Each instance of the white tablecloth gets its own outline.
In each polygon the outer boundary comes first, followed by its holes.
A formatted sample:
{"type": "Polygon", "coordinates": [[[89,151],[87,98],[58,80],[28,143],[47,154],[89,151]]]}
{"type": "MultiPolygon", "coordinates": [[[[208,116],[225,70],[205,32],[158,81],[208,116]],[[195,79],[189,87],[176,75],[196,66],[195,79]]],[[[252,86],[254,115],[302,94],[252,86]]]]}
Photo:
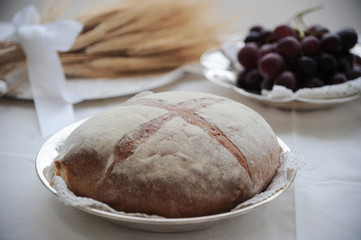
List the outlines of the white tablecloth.
{"type": "MultiPolygon", "coordinates": [[[[71,207],[66,206],[45,189],[37,177],[34,164],[37,152],[46,139],[41,137],[37,121],[33,102],[4,98],[0,99],[0,239],[143,239],[254,239],[296,239],[300,240],[319,239],[361,239],[361,99],[332,108],[313,111],[287,111],[260,105],[247,99],[232,91],[212,84],[199,75],[190,75],[172,84],[156,89],[155,92],[179,90],[208,92],[228,97],[245,104],[257,111],[269,122],[278,136],[286,142],[292,150],[302,153],[308,161],[305,167],[298,172],[295,183],[278,199],[254,211],[208,229],[199,231],[183,233],[149,233],[123,228],[71,207]]],[[[245,1],[227,0],[220,10],[232,15],[239,12],[244,18],[238,25],[241,32],[246,30],[252,23],[262,23],[270,27],[287,19],[295,12],[315,5],[315,1],[245,1]]],[[[333,31],[345,25],[351,25],[361,32],[360,0],[340,1],[324,1],[325,10],[305,18],[311,23],[319,22],[329,25],[333,31]]],[[[83,102],[75,105],[75,116],[77,120],[92,116],[97,113],[125,101],[129,97],[120,97],[109,99],[83,102]]],[[[24,1],[2,1],[0,9],[2,20],[7,20],[24,5],[24,1]]]]}
{"type": "MultiPolygon", "coordinates": [[[[185,233],[165,234],[143,232],[127,229],[106,222],[99,218],[65,205],[59,201],[43,187],[36,175],[34,164],[37,152],[46,139],[41,137],[37,123],[33,102],[10,99],[0,99],[0,114],[1,118],[0,131],[1,140],[0,151],[0,189],[1,193],[0,216],[0,239],[156,239],[167,239],[171,238],[186,239],[360,239],[361,231],[359,227],[361,222],[361,152],[359,146],[361,139],[361,99],[330,109],[302,112],[281,110],[260,105],[242,97],[229,89],[216,86],[197,75],[192,75],[154,91],[171,91],[175,90],[202,91],[229,97],[245,104],[257,111],[270,123],[277,135],[287,143],[294,151],[302,153],[308,160],[307,165],[299,171],[294,185],[275,201],[252,212],[206,230],[185,233]]],[[[75,105],[76,121],[91,116],[105,109],[110,108],[127,99],[127,96],[105,100],[89,101],[75,105]]]]}

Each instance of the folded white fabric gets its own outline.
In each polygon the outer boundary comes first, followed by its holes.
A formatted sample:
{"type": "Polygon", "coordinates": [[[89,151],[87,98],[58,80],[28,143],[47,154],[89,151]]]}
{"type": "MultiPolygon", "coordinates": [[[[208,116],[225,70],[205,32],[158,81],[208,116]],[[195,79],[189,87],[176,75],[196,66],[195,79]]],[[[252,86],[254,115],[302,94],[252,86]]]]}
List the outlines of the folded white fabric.
{"type": "Polygon", "coordinates": [[[300,89],[295,92],[293,92],[289,89],[282,86],[275,85],[271,91],[266,90],[262,90],[262,96],[272,99],[290,99],[295,100],[306,99],[334,99],[346,97],[353,96],[360,93],[361,89],[361,78],[359,78],[354,80],[345,82],[341,84],[333,85],[327,85],[317,88],[306,88],[300,89]]]}
{"type": "Polygon", "coordinates": [[[22,45],[26,56],[27,67],[27,71],[42,135],[47,136],[70,123],[74,120],[73,108],[72,104],[80,101],[81,99],[68,93],[65,82],[65,76],[57,51],[66,51],[70,49],[73,43],[83,27],[81,23],[71,20],[60,20],[56,22],[40,25],[41,18],[35,7],[31,5],[18,12],[13,18],[14,32],[5,39],[18,42],[22,45]]]}

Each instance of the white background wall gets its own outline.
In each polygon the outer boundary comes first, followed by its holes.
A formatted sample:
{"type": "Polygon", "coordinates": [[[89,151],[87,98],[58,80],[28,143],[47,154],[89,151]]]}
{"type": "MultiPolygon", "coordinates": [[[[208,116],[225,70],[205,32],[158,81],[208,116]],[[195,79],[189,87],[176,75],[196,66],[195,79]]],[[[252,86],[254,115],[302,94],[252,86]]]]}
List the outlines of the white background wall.
{"type": "MultiPolygon", "coordinates": [[[[321,4],[324,6],[323,10],[314,13],[305,17],[306,24],[320,23],[329,27],[332,32],[344,26],[353,26],[360,35],[361,33],[361,0],[272,0],[221,0],[216,10],[223,16],[232,16],[241,15],[240,19],[233,25],[236,31],[245,32],[249,26],[255,23],[260,23],[267,27],[272,28],[276,25],[287,20],[297,12],[307,8],[321,4]]],[[[15,13],[24,6],[34,3],[40,11],[44,0],[0,0],[0,21],[10,21],[15,13]]],[[[97,0],[80,0],[74,1],[69,0],[67,8],[62,16],[66,18],[70,17],[83,8],[89,6],[97,0]]]]}

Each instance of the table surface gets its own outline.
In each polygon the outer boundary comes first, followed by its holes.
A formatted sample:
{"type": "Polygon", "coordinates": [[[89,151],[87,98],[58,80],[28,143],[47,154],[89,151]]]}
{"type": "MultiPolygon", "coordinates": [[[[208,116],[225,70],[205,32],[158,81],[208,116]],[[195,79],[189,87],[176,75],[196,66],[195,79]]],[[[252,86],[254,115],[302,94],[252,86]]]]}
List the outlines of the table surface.
{"type": "MultiPolygon", "coordinates": [[[[295,152],[303,155],[307,160],[306,165],[298,172],[294,184],[279,198],[261,208],[208,229],[193,232],[179,233],[155,233],[138,231],[117,226],[100,218],[63,204],[42,185],[36,174],[34,165],[37,152],[47,138],[41,136],[33,102],[6,98],[0,98],[0,233],[0,239],[175,239],[335,239],[361,239],[361,152],[360,148],[361,138],[361,98],[335,107],[310,111],[284,110],[262,105],[244,97],[233,91],[213,84],[200,75],[189,74],[173,83],[153,90],[155,92],[183,90],[207,92],[227,97],[245,104],[261,114],[272,127],[278,136],[295,152]]],[[[221,9],[224,13],[235,14],[239,10],[244,16],[237,26],[242,31],[255,22],[262,23],[272,27],[290,15],[280,9],[281,5],[293,13],[316,4],[312,1],[267,1],[260,7],[260,1],[245,1],[241,4],[237,1],[228,0],[223,3],[221,9]],[[255,16],[264,16],[261,20],[255,16]]],[[[328,1],[324,0],[325,9],[316,16],[310,16],[309,21],[327,22],[335,29],[345,25],[351,25],[361,32],[360,1],[328,1]]],[[[129,96],[101,100],[87,101],[74,105],[76,121],[93,115],[127,100],[129,96]]],[[[0,7],[1,20],[8,20],[25,2],[19,1],[16,5],[6,0],[4,5],[0,7]],[[5,13],[4,6],[10,11],[5,13]]]]}

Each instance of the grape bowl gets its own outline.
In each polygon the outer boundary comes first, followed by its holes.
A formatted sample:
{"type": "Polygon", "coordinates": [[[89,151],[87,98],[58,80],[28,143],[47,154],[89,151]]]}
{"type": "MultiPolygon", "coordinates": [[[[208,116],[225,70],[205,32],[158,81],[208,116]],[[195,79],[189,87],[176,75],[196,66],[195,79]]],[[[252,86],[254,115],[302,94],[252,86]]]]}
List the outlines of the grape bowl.
{"type": "Polygon", "coordinates": [[[203,75],[212,82],[222,86],[231,88],[244,96],[265,104],[283,108],[309,109],[333,106],[356,99],[360,96],[361,86],[361,45],[358,41],[358,36],[354,29],[347,27],[343,28],[336,32],[332,32],[322,25],[314,25],[301,28],[292,26],[288,24],[280,24],[270,31],[259,24],[252,26],[247,34],[230,36],[229,40],[224,42],[220,48],[207,50],[202,56],[200,61],[203,68],[203,75]]]}

